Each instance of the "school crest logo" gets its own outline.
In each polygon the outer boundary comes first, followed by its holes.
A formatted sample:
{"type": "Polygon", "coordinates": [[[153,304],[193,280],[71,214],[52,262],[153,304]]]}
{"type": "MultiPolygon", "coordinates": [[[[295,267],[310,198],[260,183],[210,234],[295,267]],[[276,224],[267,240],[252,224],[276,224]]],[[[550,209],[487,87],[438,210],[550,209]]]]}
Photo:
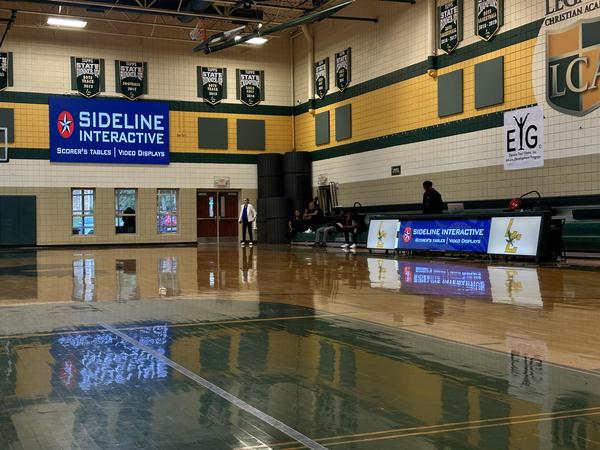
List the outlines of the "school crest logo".
{"type": "Polygon", "coordinates": [[[62,138],[67,139],[71,137],[74,131],[75,127],[73,117],[71,113],[67,111],[63,111],[58,115],[57,126],[59,134],[62,138]]]}
{"type": "Polygon", "coordinates": [[[581,20],[573,25],[558,31],[547,30],[546,35],[546,61],[547,83],[546,95],[548,104],[554,109],[567,114],[577,116],[583,116],[591,112],[600,106],[600,90],[598,84],[600,80],[600,17],[581,20]]]}
{"type": "Polygon", "coordinates": [[[411,227],[406,227],[403,232],[402,239],[405,244],[407,244],[411,242],[412,238],[412,231],[411,227]]]}

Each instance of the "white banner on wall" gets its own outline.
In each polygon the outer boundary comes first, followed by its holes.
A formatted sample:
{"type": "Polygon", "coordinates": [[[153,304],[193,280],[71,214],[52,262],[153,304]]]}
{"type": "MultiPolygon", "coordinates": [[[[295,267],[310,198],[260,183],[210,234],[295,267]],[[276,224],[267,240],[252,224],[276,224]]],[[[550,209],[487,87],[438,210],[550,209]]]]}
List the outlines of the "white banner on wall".
{"type": "Polygon", "coordinates": [[[504,170],[510,170],[543,167],[544,163],[544,118],[542,109],[537,106],[518,110],[508,111],[504,113],[504,146],[503,150],[504,158],[504,170]]]}
{"type": "Polygon", "coordinates": [[[500,218],[496,217],[492,219],[488,249],[489,254],[531,256],[537,256],[538,244],[541,229],[542,217],[538,216],[536,217],[506,217],[500,218]]]}

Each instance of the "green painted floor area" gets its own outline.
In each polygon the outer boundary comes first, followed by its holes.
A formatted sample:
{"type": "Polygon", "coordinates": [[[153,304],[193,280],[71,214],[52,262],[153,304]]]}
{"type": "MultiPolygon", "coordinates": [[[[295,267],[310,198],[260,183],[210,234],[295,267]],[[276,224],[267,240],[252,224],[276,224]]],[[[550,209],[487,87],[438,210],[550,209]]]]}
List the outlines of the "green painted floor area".
{"type": "Polygon", "coordinates": [[[243,302],[223,301],[230,311],[239,307],[240,313],[218,322],[194,324],[142,323],[116,327],[138,344],[132,344],[103,327],[0,340],[0,448],[5,449],[116,449],[281,449],[306,448],[284,433],[205,388],[187,374],[164,363],[170,360],[329,449],[600,449],[600,374],[547,364],[538,359],[533,351],[509,355],[396,329],[294,306],[261,303],[259,317],[243,318],[243,302]]]}

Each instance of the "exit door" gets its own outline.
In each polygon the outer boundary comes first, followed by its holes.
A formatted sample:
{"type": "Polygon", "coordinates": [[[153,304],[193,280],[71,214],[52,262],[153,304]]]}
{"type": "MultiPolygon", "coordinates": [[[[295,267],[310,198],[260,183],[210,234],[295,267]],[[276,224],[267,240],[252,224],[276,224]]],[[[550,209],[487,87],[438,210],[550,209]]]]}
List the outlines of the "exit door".
{"type": "Polygon", "coordinates": [[[239,205],[238,192],[233,191],[197,191],[197,238],[204,238],[217,237],[217,231],[220,237],[238,237],[238,211],[239,205]]]}

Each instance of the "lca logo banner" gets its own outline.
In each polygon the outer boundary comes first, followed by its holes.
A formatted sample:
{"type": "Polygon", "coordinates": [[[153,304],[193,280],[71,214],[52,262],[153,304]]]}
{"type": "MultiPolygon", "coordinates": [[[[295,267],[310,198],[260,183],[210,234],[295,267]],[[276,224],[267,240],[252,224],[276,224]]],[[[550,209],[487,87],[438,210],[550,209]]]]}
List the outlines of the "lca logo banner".
{"type": "Polygon", "coordinates": [[[577,116],[583,116],[591,112],[600,106],[600,90],[598,86],[600,78],[600,17],[582,20],[573,25],[558,31],[547,31],[546,38],[547,102],[554,109],[567,114],[577,116]]]}

